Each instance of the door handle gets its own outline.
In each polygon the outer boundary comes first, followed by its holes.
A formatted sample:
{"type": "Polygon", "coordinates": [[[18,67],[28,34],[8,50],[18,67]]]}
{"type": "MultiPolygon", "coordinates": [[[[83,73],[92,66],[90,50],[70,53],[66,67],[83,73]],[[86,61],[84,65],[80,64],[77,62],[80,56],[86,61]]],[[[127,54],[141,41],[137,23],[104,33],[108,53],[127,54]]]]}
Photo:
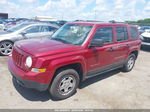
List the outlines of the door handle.
{"type": "Polygon", "coordinates": [[[130,48],[130,45],[128,44],[125,45],[127,46],[125,47],[130,48]]]}
{"type": "Polygon", "coordinates": [[[110,48],[108,48],[107,51],[114,51],[114,48],[112,47],[110,48]]]}

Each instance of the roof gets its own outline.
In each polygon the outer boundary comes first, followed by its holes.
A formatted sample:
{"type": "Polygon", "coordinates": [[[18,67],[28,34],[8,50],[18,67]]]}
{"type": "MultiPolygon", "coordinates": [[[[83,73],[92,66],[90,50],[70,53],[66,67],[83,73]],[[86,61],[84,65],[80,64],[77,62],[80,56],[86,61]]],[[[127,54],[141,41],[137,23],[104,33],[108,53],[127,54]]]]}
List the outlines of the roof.
{"type": "Polygon", "coordinates": [[[20,24],[25,24],[33,26],[31,25],[46,25],[54,27],[59,28],[58,26],[53,24],[41,22],[24,22],[20,24]]]}
{"type": "Polygon", "coordinates": [[[117,26],[119,25],[122,26],[120,25],[125,26],[136,26],[134,25],[129,24],[125,23],[113,22],[108,22],[94,21],[77,21],[73,22],[68,22],[71,24],[76,24],[89,25],[113,25],[113,26],[117,25],[117,26]]]}

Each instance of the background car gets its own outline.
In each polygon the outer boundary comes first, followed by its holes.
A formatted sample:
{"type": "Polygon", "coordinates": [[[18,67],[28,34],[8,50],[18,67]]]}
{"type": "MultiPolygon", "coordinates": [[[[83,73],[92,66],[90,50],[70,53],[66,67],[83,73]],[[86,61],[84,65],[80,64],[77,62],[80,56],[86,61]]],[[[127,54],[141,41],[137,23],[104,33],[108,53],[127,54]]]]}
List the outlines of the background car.
{"type": "Polygon", "coordinates": [[[0,19],[0,31],[3,30],[5,22],[3,19],[0,19]]]}
{"type": "Polygon", "coordinates": [[[142,45],[150,46],[150,29],[148,30],[147,30],[143,33],[141,35],[142,45]]]}
{"type": "Polygon", "coordinates": [[[62,26],[68,22],[64,20],[60,20],[56,22],[61,26],[62,26]]]}
{"type": "Polygon", "coordinates": [[[139,29],[139,33],[141,34],[145,32],[145,30],[150,29],[150,26],[141,26],[139,29]]]}
{"type": "Polygon", "coordinates": [[[0,32],[0,55],[2,55],[7,56],[11,54],[14,42],[17,41],[25,39],[39,38],[43,38],[50,37],[59,27],[55,25],[51,24],[41,23],[34,23],[26,22],[28,23],[23,23],[15,26],[11,28],[6,31],[0,32]]]}
{"type": "Polygon", "coordinates": [[[16,25],[26,21],[27,23],[29,19],[25,18],[13,18],[11,19],[7,19],[3,29],[5,31],[10,28],[16,25]]]}

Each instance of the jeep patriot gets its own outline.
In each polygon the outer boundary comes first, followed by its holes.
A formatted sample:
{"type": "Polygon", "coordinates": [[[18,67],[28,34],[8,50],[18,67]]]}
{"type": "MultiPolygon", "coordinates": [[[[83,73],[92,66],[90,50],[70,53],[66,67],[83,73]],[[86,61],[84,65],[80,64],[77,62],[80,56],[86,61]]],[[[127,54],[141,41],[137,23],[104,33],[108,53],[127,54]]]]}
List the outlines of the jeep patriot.
{"type": "Polygon", "coordinates": [[[57,31],[49,38],[25,40],[21,41],[15,43],[12,53],[8,60],[8,67],[12,75],[14,80],[19,84],[24,87],[35,89],[41,91],[48,90],[53,98],[59,100],[67,98],[73,95],[78,87],[79,83],[88,78],[116,69],[120,69],[125,72],[131,71],[134,65],[138,55],[141,44],[141,42],[137,28],[133,25],[114,23],[87,22],[71,22],[66,24],[57,31]]]}

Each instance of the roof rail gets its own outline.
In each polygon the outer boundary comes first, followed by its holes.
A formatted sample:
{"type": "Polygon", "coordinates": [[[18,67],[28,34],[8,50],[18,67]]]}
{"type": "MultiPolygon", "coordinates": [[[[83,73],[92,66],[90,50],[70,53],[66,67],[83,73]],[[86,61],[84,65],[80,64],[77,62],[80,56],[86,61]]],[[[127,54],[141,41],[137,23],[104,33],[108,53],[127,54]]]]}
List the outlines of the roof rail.
{"type": "Polygon", "coordinates": [[[103,22],[105,21],[101,21],[91,20],[75,20],[75,22],[103,22]]]}
{"type": "Polygon", "coordinates": [[[125,22],[118,22],[114,20],[110,20],[112,21],[109,21],[109,23],[118,23],[125,24],[129,24],[125,22]]]}

